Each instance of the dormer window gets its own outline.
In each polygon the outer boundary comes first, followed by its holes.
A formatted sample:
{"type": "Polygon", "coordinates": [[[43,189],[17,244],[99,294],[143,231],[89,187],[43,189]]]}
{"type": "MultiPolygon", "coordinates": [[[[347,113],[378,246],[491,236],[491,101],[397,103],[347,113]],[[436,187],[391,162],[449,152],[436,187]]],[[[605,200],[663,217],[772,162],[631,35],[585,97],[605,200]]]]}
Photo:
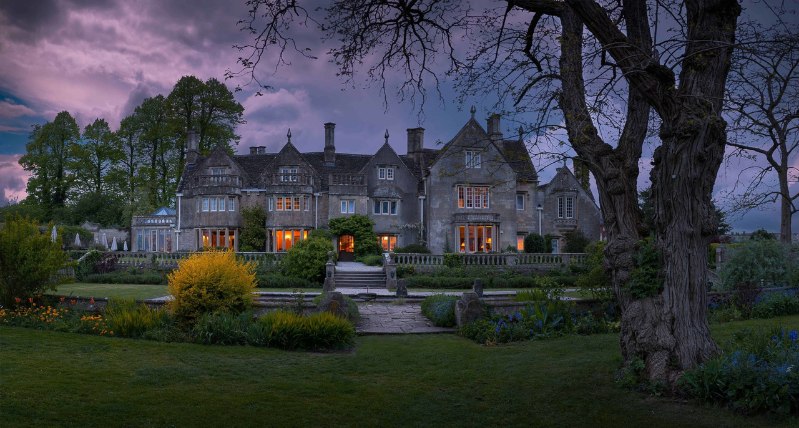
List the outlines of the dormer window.
{"type": "Polygon", "coordinates": [[[387,180],[394,180],[394,168],[386,168],[386,176],[387,180]]]}
{"type": "Polygon", "coordinates": [[[473,168],[477,169],[481,168],[481,152],[477,150],[465,150],[466,156],[465,168],[473,168]]]}
{"type": "Polygon", "coordinates": [[[282,168],[281,171],[281,182],[295,182],[297,181],[297,177],[298,169],[296,168],[282,168]]]}
{"type": "Polygon", "coordinates": [[[216,177],[218,176],[222,176],[226,175],[226,168],[211,168],[211,175],[214,176],[211,181],[216,182],[224,180],[220,177],[216,177]]]}
{"type": "Polygon", "coordinates": [[[394,168],[392,167],[379,167],[378,170],[378,179],[383,180],[394,180],[394,168]]]}
{"type": "Polygon", "coordinates": [[[382,180],[386,179],[386,168],[381,168],[378,168],[378,177],[381,181],[382,180]]]}

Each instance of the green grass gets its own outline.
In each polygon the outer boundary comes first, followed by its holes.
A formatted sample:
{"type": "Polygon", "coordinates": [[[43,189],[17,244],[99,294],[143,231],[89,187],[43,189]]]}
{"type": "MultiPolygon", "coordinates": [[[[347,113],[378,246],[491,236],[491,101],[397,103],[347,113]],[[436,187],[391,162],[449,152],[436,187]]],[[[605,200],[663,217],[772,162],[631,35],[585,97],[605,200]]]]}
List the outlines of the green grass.
{"type": "MultiPolygon", "coordinates": [[[[334,426],[415,426],[634,427],[798,426],[796,420],[742,417],[720,408],[643,395],[614,387],[613,376],[620,361],[617,335],[573,337],[487,348],[454,335],[370,336],[360,338],[355,351],[339,353],[303,353],[257,348],[171,344],[0,327],[0,427],[32,426],[176,426],[180,427],[227,426],[323,427],[334,426]]],[[[743,326],[776,325],[799,327],[799,315],[763,321],[748,321],[713,326],[715,337],[722,342],[743,326]]]]}
{"type": "Polygon", "coordinates": [[[61,284],[53,294],[93,297],[119,298],[130,299],[144,299],[160,297],[167,295],[167,286],[163,285],[133,284],[105,284],[83,283],[61,284]]]}

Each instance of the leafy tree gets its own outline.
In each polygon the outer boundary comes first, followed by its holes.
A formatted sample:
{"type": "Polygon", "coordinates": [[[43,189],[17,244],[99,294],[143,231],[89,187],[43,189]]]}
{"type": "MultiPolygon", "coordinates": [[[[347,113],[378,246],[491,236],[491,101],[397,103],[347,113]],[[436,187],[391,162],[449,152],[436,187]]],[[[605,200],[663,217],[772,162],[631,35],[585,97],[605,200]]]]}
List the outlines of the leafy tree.
{"type": "Polygon", "coordinates": [[[583,253],[586,247],[591,241],[584,235],[582,231],[578,230],[577,231],[571,232],[565,234],[566,242],[564,249],[564,253],[583,253]]]}
{"type": "Polygon", "coordinates": [[[755,240],[739,247],[729,247],[730,255],[719,274],[722,285],[725,289],[732,290],[738,285],[745,282],[751,282],[760,286],[761,280],[777,286],[788,286],[791,278],[795,277],[798,269],[796,257],[791,254],[790,246],[777,241],[773,236],[768,240],[755,240]]]}
{"type": "Polygon", "coordinates": [[[525,237],[524,242],[524,252],[529,253],[542,253],[546,252],[546,246],[544,240],[542,236],[536,233],[530,233],[525,237]]]}
{"type": "Polygon", "coordinates": [[[266,236],[267,238],[266,224],[267,214],[263,207],[262,205],[255,205],[241,208],[241,214],[243,222],[243,226],[240,233],[241,251],[264,251],[266,246],[266,236]]]}
{"type": "Polygon", "coordinates": [[[51,216],[53,210],[64,206],[68,198],[72,179],[68,172],[71,149],[80,140],[80,130],[74,118],[65,110],[56,115],[54,120],[43,125],[34,125],[29,137],[29,141],[26,145],[26,154],[20,158],[19,162],[25,170],[33,173],[27,184],[27,192],[30,197],[43,207],[47,216],[51,216]]]}
{"type": "Polygon", "coordinates": [[[590,243],[586,246],[585,251],[588,255],[584,263],[585,273],[580,276],[575,285],[581,288],[581,293],[588,297],[603,300],[613,300],[614,298],[612,283],[606,274],[602,264],[604,257],[603,252],[606,242],[600,241],[590,243]]]}
{"type": "Polygon", "coordinates": [[[176,147],[178,160],[178,172],[182,172],[184,167],[187,149],[187,130],[194,129],[197,124],[197,118],[199,114],[199,100],[202,90],[203,82],[195,76],[184,76],[179,79],[166,99],[168,104],[170,123],[178,136],[176,143],[176,147]]]}
{"type": "Polygon", "coordinates": [[[346,217],[338,217],[330,220],[328,224],[330,233],[336,236],[352,235],[354,243],[354,256],[357,258],[365,255],[382,253],[382,249],[378,243],[377,236],[373,230],[374,221],[365,215],[354,214],[346,217]]]}
{"type": "Polygon", "coordinates": [[[112,180],[113,175],[109,175],[116,164],[123,160],[124,156],[116,134],[110,130],[108,123],[103,119],[97,118],[92,124],[85,126],[82,143],[73,144],[70,149],[70,166],[74,179],[75,190],[81,193],[101,193],[117,191],[118,180],[112,180]]]}
{"type": "Polygon", "coordinates": [[[72,202],[69,207],[69,219],[72,224],[80,224],[85,221],[95,222],[107,227],[124,225],[127,221],[124,217],[125,205],[119,194],[110,191],[101,193],[93,192],[81,195],[72,202]]]}
{"type": "Polygon", "coordinates": [[[777,239],[775,235],[769,232],[762,228],[760,228],[751,234],[749,238],[754,241],[771,241],[777,239]]]}
{"type": "Polygon", "coordinates": [[[166,100],[161,94],[151,98],[147,98],[134,111],[142,127],[139,139],[141,156],[144,157],[141,171],[146,181],[149,203],[154,206],[172,206],[177,178],[171,172],[174,167],[175,153],[169,127],[166,100]]]}
{"type": "Polygon", "coordinates": [[[123,154],[121,160],[115,167],[115,175],[123,183],[119,187],[123,194],[124,199],[133,205],[135,190],[141,181],[138,172],[141,163],[140,158],[140,148],[139,137],[142,131],[142,124],[139,122],[140,116],[133,114],[121,120],[120,127],[116,133],[116,137],[120,143],[120,148],[123,154]]]}
{"type": "Polygon", "coordinates": [[[17,304],[15,298],[26,299],[30,296],[49,290],[55,290],[58,285],[68,281],[68,278],[54,279],[54,275],[61,269],[65,267],[69,256],[61,248],[62,243],[60,234],[56,240],[52,241],[49,232],[53,227],[52,221],[48,225],[48,233],[44,234],[39,232],[38,223],[28,217],[14,216],[6,219],[4,226],[0,231],[0,303],[5,307],[10,307],[17,304]]]}
{"type": "Polygon", "coordinates": [[[321,282],[325,276],[325,268],[328,258],[328,252],[334,251],[334,247],[329,237],[319,234],[309,234],[307,239],[297,242],[286,252],[282,263],[284,274],[291,277],[297,277],[317,282],[321,282]]]}

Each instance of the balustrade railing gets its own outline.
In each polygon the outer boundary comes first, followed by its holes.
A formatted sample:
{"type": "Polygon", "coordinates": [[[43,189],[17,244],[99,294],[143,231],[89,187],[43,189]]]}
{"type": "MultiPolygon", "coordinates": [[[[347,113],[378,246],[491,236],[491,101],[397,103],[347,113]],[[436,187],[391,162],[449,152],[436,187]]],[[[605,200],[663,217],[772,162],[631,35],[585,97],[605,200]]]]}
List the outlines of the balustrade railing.
{"type": "Polygon", "coordinates": [[[361,174],[330,174],[329,185],[337,185],[358,186],[365,185],[365,175],[361,174]]]}
{"type": "Polygon", "coordinates": [[[153,226],[174,224],[176,217],[174,216],[133,216],[132,221],[133,225],[140,226],[153,226]]]}
{"type": "MultiPolygon", "coordinates": [[[[585,262],[586,254],[580,253],[562,253],[558,254],[544,253],[472,253],[468,254],[458,254],[462,266],[499,266],[541,268],[553,268],[573,265],[581,265],[585,262]]],[[[431,267],[444,266],[444,255],[413,253],[395,253],[393,261],[398,266],[431,267]]]]}
{"type": "Polygon", "coordinates": [[[267,185],[274,185],[291,186],[296,185],[305,186],[314,184],[314,176],[310,174],[298,173],[276,173],[274,174],[269,174],[265,176],[265,181],[267,185]]]}
{"type": "MultiPolygon", "coordinates": [[[[140,267],[153,266],[176,267],[180,261],[185,259],[194,254],[189,252],[172,253],[150,252],[129,252],[119,251],[110,253],[116,260],[116,264],[122,266],[131,266],[140,267]]],[[[245,262],[254,262],[260,264],[274,265],[279,264],[282,260],[284,253],[246,252],[238,252],[236,255],[237,260],[245,262]]]]}
{"type": "Polygon", "coordinates": [[[237,175],[196,175],[194,178],[194,184],[198,186],[223,186],[239,188],[243,187],[243,179],[237,175]]]}

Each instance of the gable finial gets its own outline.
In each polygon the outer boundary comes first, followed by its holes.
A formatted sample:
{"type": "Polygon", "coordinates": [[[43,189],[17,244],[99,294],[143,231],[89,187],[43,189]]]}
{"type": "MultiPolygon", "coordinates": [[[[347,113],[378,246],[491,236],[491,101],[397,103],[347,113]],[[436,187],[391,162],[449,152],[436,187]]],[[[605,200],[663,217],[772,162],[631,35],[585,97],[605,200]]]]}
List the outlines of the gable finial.
{"type": "Polygon", "coordinates": [[[385,133],[384,137],[385,135],[385,140],[386,144],[388,144],[389,134],[388,130],[386,129],[385,133]]]}
{"type": "Polygon", "coordinates": [[[474,119],[476,111],[476,109],[474,105],[472,105],[470,111],[472,120],[473,119],[474,119]]]}
{"type": "Polygon", "coordinates": [[[287,134],[288,142],[289,144],[291,141],[291,131],[289,127],[287,134]]]}

